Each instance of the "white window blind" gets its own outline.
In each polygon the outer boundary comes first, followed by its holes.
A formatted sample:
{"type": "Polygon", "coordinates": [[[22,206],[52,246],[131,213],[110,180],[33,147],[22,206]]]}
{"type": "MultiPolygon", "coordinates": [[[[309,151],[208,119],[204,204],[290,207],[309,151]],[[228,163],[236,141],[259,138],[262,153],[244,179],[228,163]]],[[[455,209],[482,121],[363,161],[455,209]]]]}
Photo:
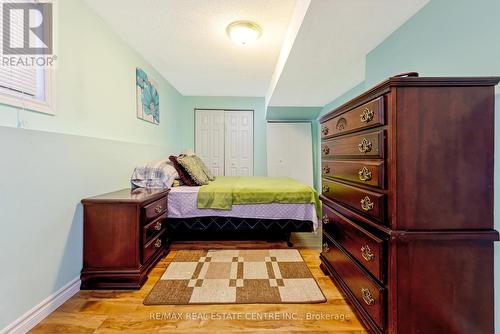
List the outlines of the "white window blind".
{"type": "MultiPolygon", "coordinates": [[[[38,70],[36,66],[0,66],[0,88],[2,88],[13,93],[20,93],[35,98],[40,95],[40,87],[43,91],[43,74],[37,72],[44,72],[39,70],[38,70]]],[[[10,47],[23,47],[23,10],[14,9],[9,11],[10,15],[10,47]]],[[[3,10],[5,10],[9,7],[8,3],[3,2],[4,5],[3,10]]]]}

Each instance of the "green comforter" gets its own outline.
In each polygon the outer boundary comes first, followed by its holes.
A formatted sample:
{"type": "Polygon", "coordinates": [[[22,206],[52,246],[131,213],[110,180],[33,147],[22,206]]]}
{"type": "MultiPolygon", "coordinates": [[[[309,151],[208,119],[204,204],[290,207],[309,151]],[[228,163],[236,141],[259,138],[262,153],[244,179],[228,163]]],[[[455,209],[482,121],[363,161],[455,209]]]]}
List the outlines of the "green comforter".
{"type": "Polygon", "coordinates": [[[230,210],[233,204],[256,204],[279,203],[295,204],[310,203],[315,204],[317,216],[321,215],[321,203],[315,189],[287,177],[246,177],[218,176],[215,181],[201,187],[198,194],[197,204],[198,208],[205,208],[226,210],[230,210]]]}

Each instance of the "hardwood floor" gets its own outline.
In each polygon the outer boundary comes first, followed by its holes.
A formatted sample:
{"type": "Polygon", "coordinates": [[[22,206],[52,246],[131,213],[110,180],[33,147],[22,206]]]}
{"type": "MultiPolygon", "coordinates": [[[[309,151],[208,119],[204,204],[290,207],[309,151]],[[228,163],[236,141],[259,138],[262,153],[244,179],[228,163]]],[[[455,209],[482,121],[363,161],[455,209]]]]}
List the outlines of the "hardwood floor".
{"type": "MultiPolygon", "coordinates": [[[[65,303],[47,318],[35,327],[30,333],[116,333],[120,332],[133,333],[308,333],[363,334],[367,333],[331,280],[319,269],[319,249],[305,249],[300,252],[328,300],[325,304],[286,304],[179,305],[146,306],[142,304],[143,300],[163,273],[176,253],[176,249],[195,248],[218,248],[231,247],[230,243],[204,243],[203,244],[183,243],[173,245],[173,250],[153,268],[146,283],[141,290],[129,291],[104,290],[98,291],[81,291],[65,303]]],[[[244,244],[240,242],[238,247],[253,248],[275,248],[284,246],[278,243],[252,243],[244,244]]]]}

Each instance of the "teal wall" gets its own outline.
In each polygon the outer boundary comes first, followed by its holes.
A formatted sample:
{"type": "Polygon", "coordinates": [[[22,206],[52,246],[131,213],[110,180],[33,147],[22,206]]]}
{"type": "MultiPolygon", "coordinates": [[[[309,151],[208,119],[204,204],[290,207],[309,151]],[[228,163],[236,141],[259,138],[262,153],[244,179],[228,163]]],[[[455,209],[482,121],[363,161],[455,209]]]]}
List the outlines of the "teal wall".
{"type": "Polygon", "coordinates": [[[0,207],[2,231],[0,235],[0,263],[3,269],[0,276],[0,330],[78,276],[82,267],[82,209],[79,201],[84,197],[127,187],[134,165],[157,159],[182,150],[181,129],[177,124],[178,114],[182,107],[182,96],[138,54],[130,48],[81,0],[58,1],[58,66],[56,70],[56,107],[54,116],[16,109],[11,107],[0,105],[0,147],[1,157],[0,207]],[[135,66],[141,66],[159,85],[160,97],[161,124],[158,126],[136,119],[135,66]],[[19,118],[27,129],[16,129],[19,118]]]}
{"type": "Polygon", "coordinates": [[[267,120],[312,120],[317,118],[322,109],[321,107],[295,107],[275,106],[271,106],[267,108],[267,120]]]}
{"type": "MultiPolygon", "coordinates": [[[[496,0],[433,0],[372,51],[367,55],[365,81],[323,107],[322,115],[390,76],[403,72],[416,71],[422,76],[500,76],[500,21],[498,17],[500,10],[500,1],[496,0]]],[[[497,306],[495,310],[495,320],[497,331],[500,327],[500,281],[500,247],[495,244],[495,302],[497,306]]],[[[500,88],[496,88],[496,114],[495,127],[500,130],[500,88]]],[[[499,196],[495,196],[495,228],[500,231],[500,220],[499,215],[500,203],[499,196]]],[[[500,166],[496,158],[495,169],[495,189],[500,189],[500,166]]],[[[496,157],[500,152],[500,134],[498,130],[495,135],[496,157]]]]}
{"type": "Polygon", "coordinates": [[[181,118],[177,123],[181,129],[182,148],[194,148],[194,135],[195,131],[194,124],[194,109],[227,109],[225,110],[237,109],[254,110],[254,175],[263,176],[267,175],[266,136],[266,118],[265,101],[264,97],[218,97],[196,96],[185,96],[183,99],[181,118]]]}

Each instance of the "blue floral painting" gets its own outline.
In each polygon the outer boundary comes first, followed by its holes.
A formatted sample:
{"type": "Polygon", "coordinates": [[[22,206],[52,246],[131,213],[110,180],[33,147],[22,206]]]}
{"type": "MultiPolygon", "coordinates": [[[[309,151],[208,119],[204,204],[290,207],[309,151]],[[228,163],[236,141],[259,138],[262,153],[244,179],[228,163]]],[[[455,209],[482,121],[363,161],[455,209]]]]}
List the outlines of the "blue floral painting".
{"type": "Polygon", "coordinates": [[[140,68],[136,68],[136,75],[137,107],[137,117],[144,120],[155,124],[159,124],[160,120],[159,107],[159,96],[158,91],[155,84],[151,82],[146,73],[140,68]]]}

